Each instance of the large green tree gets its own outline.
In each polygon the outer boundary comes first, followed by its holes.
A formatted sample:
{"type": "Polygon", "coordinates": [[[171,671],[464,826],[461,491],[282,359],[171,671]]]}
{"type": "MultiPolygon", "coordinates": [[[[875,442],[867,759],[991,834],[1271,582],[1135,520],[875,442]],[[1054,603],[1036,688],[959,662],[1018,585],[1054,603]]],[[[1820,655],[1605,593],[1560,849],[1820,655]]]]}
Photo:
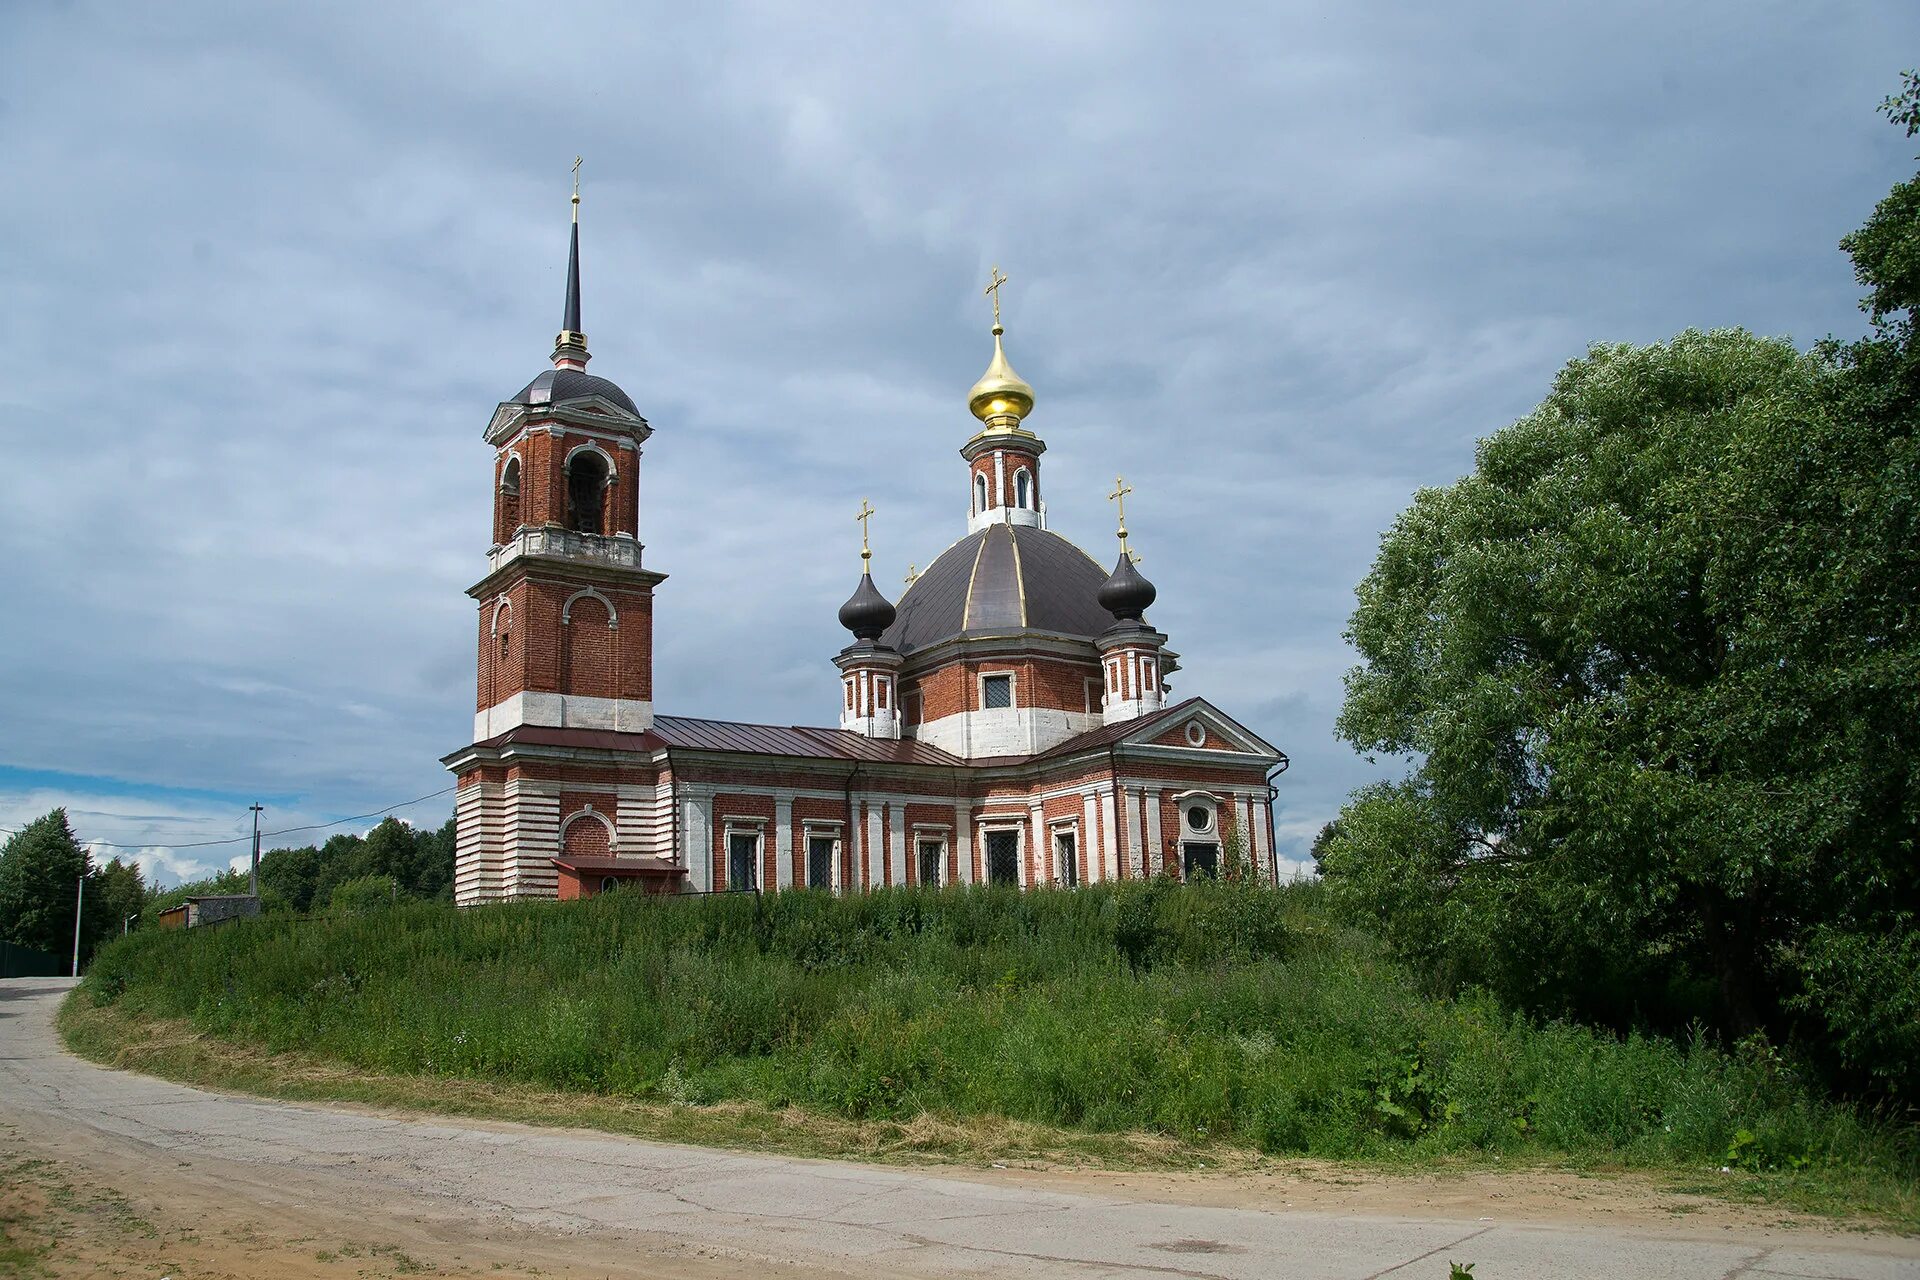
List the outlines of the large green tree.
{"type": "MultiPolygon", "coordinates": [[[[1351,674],[1339,730],[1364,751],[1412,756],[1410,777],[1356,794],[1323,851],[1334,893],[1379,919],[1397,945],[1455,980],[1483,981],[1539,1005],[1619,1018],[1709,1015],[1725,1030],[1796,1034],[1853,1075],[1908,1094],[1920,1086],[1920,867],[1913,841],[1920,818],[1920,467],[1914,302],[1920,299],[1920,184],[1904,183],[1848,241],[1876,331],[1870,339],[1808,353],[1739,331],[1691,332],[1654,347],[1602,346],[1566,367],[1538,410],[1481,443],[1474,473],[1451,487],[1423,491],[1384,537],[1348,632],[1364,663],[1351,674]]],[[[1912,79],[1888,110],[1912,129],[1920,102],[1912,79]]]]}
{"type": "Polygon", "coordinates": [[[14,943],[58,955],[67,955],[73,945],[79,882],[92,873],[90,858],[71,830],[64,807],[55,809],[16,832],[0,849],[0,935],[14,943]]]}

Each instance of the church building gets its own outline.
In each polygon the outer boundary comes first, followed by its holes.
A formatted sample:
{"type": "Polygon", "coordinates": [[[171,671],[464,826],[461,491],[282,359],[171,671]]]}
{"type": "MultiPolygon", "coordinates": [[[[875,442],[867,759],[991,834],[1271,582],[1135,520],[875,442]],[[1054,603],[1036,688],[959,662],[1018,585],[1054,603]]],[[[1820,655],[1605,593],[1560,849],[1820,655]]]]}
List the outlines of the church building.
{"type": "Polygon", "coordinates": [[[562,326],[548,368],[495,410],[483,436],[493,451],[493,526],[485,573],[468,593],[477,604],[477,694],[473,741],[442,761],[458,777],[456,899],[464,905],[511,898],[579,898],[635,882],[653,892],[767,891],[803,887],[842,893],[887,885],[1003,884],[1028,888],[1156,876],[1276,875],[1271,806],[1286,756],[1203,698],[1169,696],[1178,656],[1145,616],[1157,595],[1127,550],[1123,482],[1115,485],[1121,551],[1110,571],[1048,527],[1042,439],[1028,423],[1036,397],[1006,359],[995,270],[991,361],[965,402],[974,420],[960,445],[954,498],[965,507],[965,532],[891,603],[865,572],[837,615],[851,642],[822,663],[823,720],[838,710],[838,727],[778,726],[657,713],[652,667],[655,592],[668,578],[643,562],[639,473],[653,428],[618,384],[592,373],[582,325],[577,188],[562,326]]]}

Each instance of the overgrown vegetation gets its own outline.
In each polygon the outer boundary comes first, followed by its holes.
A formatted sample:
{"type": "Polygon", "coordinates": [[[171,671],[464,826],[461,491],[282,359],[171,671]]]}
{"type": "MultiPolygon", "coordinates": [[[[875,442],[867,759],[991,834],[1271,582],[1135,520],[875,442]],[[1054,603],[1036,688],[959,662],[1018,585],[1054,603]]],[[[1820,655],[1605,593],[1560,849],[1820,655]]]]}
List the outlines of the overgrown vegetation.
{"type": "Polygon", "coordinates": [[[1527,1154],[1656,1167],[1806,1169],[1863,1181],[1862,1203],[1892,1206],[1920,1168],[1909,1140],[1817,1097],[1788,1062],[1755,1043],[1733,1049],[1528,1020],[1481,993],[1436,1000],[1365,934],[1330,923],[1318,888],[1131,883],[1071,891],[891,890],[843,898],[808,892],[662,899],[621,892],[578,903],[506,905],[467,910],[412,903],[362,916],[250,921],[192,934],[135,935],[101,953],[81,997],[144,1018],[185,1019],[208,1035],[388,1073],[513,1082],[672,1102],[749,1101],[852,1118],[1000,1116],[1100,1133],[1146,1132],[1312,1157],[1527,1154]]]}
{"type": "Polygon", "coordinates": [[[64,808],[56,808],[11,835],[0,847],[0,939],[56,956],[67,957],[76,942],[76,911],[79,915],[78,945],[83,963],[105,939],[120,932],[130,916],[141,911],[150,893],[137,865],[114,858],[97,865],[73,833],[64,808]]]}
{"type": "MultiPolygon", "coordinates": [[[[363,835],[339,833],[318,846],[268,849],[261,856],[259,879],[263,911],[319,912],[333,909],[338,890],[374,876],[391,886],[387,898],[451,900],[456,828],[451,816],[439,829],[419,829],[390,816],[363,835]]],[[[194,894],[230,894],[247,892],[247,873],[241,871],[224,873],[156,894],[148,910],[157,912],[194,894]]],[[[348,890],[341,909],[358,910],[368,890],[363,882],[348,890]]]]}
{"type": "MultiPolygon", "coordinates": [[[[1865,287],[1872,335],[1807,351],[1741,331],[1691,332],[1652,347],[1598,346],[1566,368],[1536,411],[1480,443],[1475,473],[1447,488],[1422,491],[1384,538],[1348,633],[1364,663],[1351,674],[1339,730],[1362,751],[1411,755],[1409,778],[1360,791],[1314,847],[1333,894],[1408,959],[1446,983],[1487,985],[1517,1006],[1609,1024],[1679,1031],[1699,1020],[1730,1041],[1761,1034],[1820,1066],[1832,1087],[1909,1114],[1920,1094],[1920,560],[1920,178],[1900,184],[1844,244],[1865,287]]],[[[1920,76],[1884,107],[1912,138],[1920,129],[1920,76]]]]}

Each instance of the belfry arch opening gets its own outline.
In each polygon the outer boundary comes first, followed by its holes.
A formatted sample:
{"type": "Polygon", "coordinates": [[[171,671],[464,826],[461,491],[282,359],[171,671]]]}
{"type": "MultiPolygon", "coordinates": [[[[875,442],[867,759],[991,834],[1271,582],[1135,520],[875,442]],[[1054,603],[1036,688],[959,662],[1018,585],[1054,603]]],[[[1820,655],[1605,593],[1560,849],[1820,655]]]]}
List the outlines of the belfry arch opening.
{"type": "Polygon", "coordinates": [[[577,533],[603,534],[606,497],[610,479],[610,471],[604,457],[594,449],[583,449],[568,459],[566,466],[567,492],[567,527],[577,533]]]}
{"type": "Polygon", "coordinates": [[[518,455],[510,455],[502,471],[497,499],[496,542],[505,542],[521,524],[521,475],[518,455]]]}

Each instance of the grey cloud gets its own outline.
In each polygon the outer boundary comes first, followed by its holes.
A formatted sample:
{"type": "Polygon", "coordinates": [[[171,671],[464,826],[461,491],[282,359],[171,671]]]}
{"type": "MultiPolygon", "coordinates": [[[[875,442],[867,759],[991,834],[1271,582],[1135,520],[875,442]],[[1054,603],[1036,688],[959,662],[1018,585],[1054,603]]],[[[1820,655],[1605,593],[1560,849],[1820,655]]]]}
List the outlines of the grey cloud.
{"type": "Polygon", "coordinates": [[[433,789],[471,721],[471,603],[487,532],[485,423],[492,406],[541,368],[559,311],[567,164],[585,153],[586,324],[600,371],[625,385],[659,429],[645,460],[643,536],[659,569],[659,701],[676,711],[803,723],[832,717],[835,609],[854,577],[852,504],[872,496],[887,589],[962,532],[964,394],[987,357],[980,282],[992,261],[1009,269],[1009,354],[1038,391],[1054,526],[1108,560],[1111,474],[1124,469],[1139,492],[1130,516],[1184,663],[1179,692],[1204,692],[1293,754],[1282,822],[1296,853],[1352,785],[1379,772],[1332,738],[1351,588],[1410,491],[1469,469],[1473,442],[1537,402],[1555,369],[1596,339],[1654,340],[1688,325],[1736,323],[1805,340],[1858,327],[1851,276],[1832,245],[1912,163],[1897,134],[1872,116],[1920,22],[1895,8],[1808,14],[1786,5],[1198,8],[991,5],[966,9],[733,7],[205,6],[9,6],[0,25],[12,62],[0,136],[11,171],[0,204],[0,423],[10,444],[0,542],[11,625],[0,631],[0,762],[199,788],[275,790],[315,812],[352,812],[433,789]]]}

